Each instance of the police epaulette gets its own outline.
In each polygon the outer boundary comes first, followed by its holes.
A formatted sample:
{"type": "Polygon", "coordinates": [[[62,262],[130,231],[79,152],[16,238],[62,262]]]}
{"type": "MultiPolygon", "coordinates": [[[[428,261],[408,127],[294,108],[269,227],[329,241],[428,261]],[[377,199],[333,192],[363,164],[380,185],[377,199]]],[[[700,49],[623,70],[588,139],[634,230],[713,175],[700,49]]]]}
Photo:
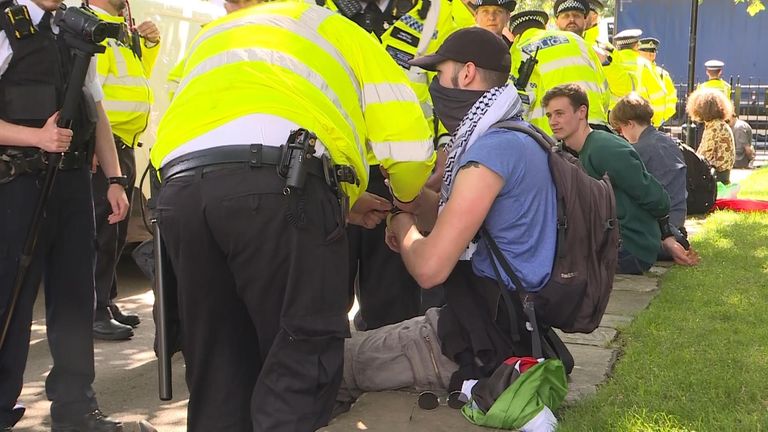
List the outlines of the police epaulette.
{"type": "Polygon", "coordinates": [[[22,40],[36,33],[37,31],[31,20],[28,9],[25,5],[14,4],[6,9],[4,12],[8,19],[12,27],[16,40],[22,40]]]}

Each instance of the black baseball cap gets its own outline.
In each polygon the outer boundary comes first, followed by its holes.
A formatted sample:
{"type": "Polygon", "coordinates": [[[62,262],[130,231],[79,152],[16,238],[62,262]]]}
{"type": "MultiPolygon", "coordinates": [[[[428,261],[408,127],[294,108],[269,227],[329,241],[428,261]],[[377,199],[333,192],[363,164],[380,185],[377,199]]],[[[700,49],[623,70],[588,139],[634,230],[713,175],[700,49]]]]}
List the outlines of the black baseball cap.
{"type": "Polygon", "coordinates": [[[454,32],[447,38],[434,54],[421,57],[410,60],[409,64],[431,71],[435,71],[438,64],[448,60],[464,63],[473,62],[477,68],[501,72],[509,73],[511,68],[511,60],[509,48],[505,42],[495,34],[485,29],[478,27],[469,27],[454,32]]]}

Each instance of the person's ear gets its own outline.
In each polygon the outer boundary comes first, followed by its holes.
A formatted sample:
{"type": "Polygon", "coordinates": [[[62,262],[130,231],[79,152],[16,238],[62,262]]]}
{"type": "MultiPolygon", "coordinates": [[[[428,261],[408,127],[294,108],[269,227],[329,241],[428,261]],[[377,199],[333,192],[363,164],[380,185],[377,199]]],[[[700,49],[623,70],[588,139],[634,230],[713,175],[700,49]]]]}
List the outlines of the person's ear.
{"type": "Polygon", "coordinates": [[[461,88],[465,88],[469,86],[477,77],[477,69],[474,63],[470,62],[465,64],[461,71],[459,76],[460,80],[461,88]]]}
{"type": "Polygon", "coordinates": [[[583,105],[581,105],[578,110],[580,119],[586,119],[588,111],[588,110],[587,106],[583,105]]]}

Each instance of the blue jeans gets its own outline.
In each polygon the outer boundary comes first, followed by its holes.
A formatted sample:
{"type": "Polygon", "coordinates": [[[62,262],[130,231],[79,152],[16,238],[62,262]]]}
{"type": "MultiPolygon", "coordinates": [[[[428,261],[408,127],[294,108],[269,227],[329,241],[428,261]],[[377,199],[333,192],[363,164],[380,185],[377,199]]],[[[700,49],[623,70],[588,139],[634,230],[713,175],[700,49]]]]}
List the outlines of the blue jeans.
{"type": "Polygon", "coordinates": [[[648,263],[635,256],[622,247],[619,250],[618,255],[617,274],[629,274],[640,275],[651,268],[654,263],[648,263]]]}

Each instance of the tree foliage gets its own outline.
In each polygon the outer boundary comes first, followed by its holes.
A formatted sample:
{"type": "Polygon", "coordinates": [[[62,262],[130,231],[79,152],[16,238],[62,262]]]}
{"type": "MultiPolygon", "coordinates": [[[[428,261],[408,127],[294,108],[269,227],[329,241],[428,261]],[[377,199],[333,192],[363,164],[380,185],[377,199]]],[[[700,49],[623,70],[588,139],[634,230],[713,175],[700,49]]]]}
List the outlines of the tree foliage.
{"type": "Polygon", "coordinates": [[[761,11],[766,10],[762,0],[733,0],[737,3],[748,3],[747,10],[748,13],[753,16],[761,11]]]}

